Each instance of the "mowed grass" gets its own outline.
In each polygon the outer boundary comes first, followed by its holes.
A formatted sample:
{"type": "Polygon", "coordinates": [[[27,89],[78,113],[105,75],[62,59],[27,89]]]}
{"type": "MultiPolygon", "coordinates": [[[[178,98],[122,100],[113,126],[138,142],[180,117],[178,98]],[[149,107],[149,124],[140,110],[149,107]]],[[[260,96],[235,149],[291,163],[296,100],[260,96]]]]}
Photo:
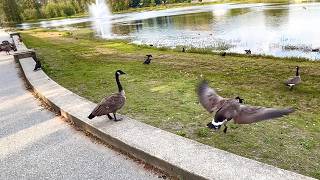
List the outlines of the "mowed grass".
{"type": "Polygon", "coordinates": [[[320,77],[320,63],[300,60],[249,56],[230,56],[222,57],[218,55],[210,54],[185,53],[138,46],[119,41],[106,41],[90,38],[89,33],[80,31],[72,33],[38,30],[23,31],[23,39],[29,48],[35,48],[44,65],[44,69],[48,75],[60,84],[74,92],[95,102],[99,102],[103,97],[117,90],[114,78],[114,72],[119,68],[128,74],[120,78],[126,92],[127,102],[121,113],[146,123],[211,146],[282,168],[318,178],[320,178],[320,77]],[[204,78],[209,80],[212,87],[216,88],[219,94],[225,97],[233,97],[240,96],[245,99],[246,104],[271,107],[294,107],[296,112],[286,117],[275,120],[248,125],[236,125],[229,122],[229,129],[226,135],[222,131],[214,132],[206,128],[206,124],[212,120],[212,116],[199,105],[195,91],[197,83],[204,78]],[[296,65],[300,65],[303,83],[290,92],[282,82],[294,74],[296,65]],[[143,65],[142,63],[146,54],[152,54],[155,60],[149,65],[143,65]]]}

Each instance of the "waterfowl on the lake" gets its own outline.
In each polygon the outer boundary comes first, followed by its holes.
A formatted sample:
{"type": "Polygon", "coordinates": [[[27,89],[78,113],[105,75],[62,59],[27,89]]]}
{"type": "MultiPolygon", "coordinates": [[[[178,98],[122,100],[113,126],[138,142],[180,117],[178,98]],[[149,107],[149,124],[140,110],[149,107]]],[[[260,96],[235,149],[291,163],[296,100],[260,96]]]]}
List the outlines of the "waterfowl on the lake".
{"type": "Polygon", "coordinates": [[[221,56],[225,57],[227,53],[226,52],[222,52],[221,55],[221,56]]]}
{"type": "Polygon", "coordinates": [[[98,104],[97,105],[92,112],[88,117],[90,119],[92,119],[97,116],[107,115],[110,120],[119,121],[122,119],[117,119],[116,114],[117,111],[121,109],[124,105],[126,100],[125,93],[125,92],[120,82],[119,77],[121,75],[125,74],[123,71],[119,70],[118,69],[115,73],[115,77],[118,88],[118,92],[111,95],[102,99],[102,101],[98,104]],[[114,118],[111,117],[110,113],[112,113],[114,118]]]}
{"type": "Polygon", "coordinates": [[[143,64],[150,64],[152,59],[152,55],[150,54],[145,56],[147,56],[147,57],[144,62],[143,64]]]}
{"type": "Polygon", "coordinates": [[[251,50],[249,48],[248,50],[244,50],[246,54],[251,54],[251,50]]]}
{"type": "Polygon", "coordinates": [[[301,83],[301,78],[299,72],[299,66],[296,66],[296,72],[295,76],[290,78],[286,81],[285,82],[286,85],[289,86],[290,90],[292,90],[294,86],[299,85],[297,84],[301,83]]]}
{"type": "Polygon", "coordinates": [[[207,81],[202,81],[199,85],[197,90],[199,101],[204,108],[210,113],[216,112],[212,122],[208,123],[207,125],[209,128],[217,130],[223,125],[225,126],[224,132],[226,133],[227,129],[226,123],[233,119],[235,124],[248,124],[270,119],[281,117],[295,111],[291,108],[283,109],[270,108],[254,106],[250,106],[241,104],[244,100],[239,97],[232,99],[224,98],[218,95],[215,90],[209,87],[207,81]]]}

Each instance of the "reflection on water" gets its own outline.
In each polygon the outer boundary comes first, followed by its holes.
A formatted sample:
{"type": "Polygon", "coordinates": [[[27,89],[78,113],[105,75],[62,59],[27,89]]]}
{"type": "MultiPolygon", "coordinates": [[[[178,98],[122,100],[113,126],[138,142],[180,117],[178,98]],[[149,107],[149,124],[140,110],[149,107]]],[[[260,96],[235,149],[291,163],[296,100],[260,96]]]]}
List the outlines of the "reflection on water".
{"type": "MultiPolygon", "coordinates": [[[[306,4],[228,4],[192,7],[148,12],[113,15],[112,20],[113,25],[112,32],[115,36],[129,38],[133,43],[144,44],[152,44],[156,46],[163,46],[174,47],[179,46],[205,48],[211,48],[214,50],[225,50],[231,52],[244,53],[244,49],[251,49],[252,53],[271,55],[282,57],[288,56],[299,57],[303,57],[315,60],[320,60],[320,52],[312,52],[312,49],[320,48],[320,3],[308,3],[306,4]]],[[[77,19],[60,21],[47,21],[35,24],[24,24],[25,28],[29,26],[55,27],[84,26],[90,26],[90,18],[81,18],[77,19]]]]}

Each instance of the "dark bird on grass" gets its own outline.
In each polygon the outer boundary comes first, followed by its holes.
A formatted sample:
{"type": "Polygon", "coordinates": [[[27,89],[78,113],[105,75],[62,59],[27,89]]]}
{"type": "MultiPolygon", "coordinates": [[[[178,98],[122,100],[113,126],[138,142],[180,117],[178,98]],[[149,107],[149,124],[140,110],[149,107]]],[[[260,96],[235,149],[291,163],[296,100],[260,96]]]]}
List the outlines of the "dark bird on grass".
{"type": "Polygon", "coordinates": [[[316,48],[311,50],[313,51],[311,52],[319,52],[320,50],[320,48],[316,48]]]}
{"type": "Polygon", "coordinates": [[[147,56],[147,57],[144,62],[143,64],[150,64],[152,59],[152,55],[150,54],[145,56],[147,56]]]}
{"type": "Polygon", "coordinates": [[[244,50],[246,54],[251,54],[251,50],[249,48],[248,50],[244,50]]]}
{"type": "Polygon", "coordinates": [[[225,57],[227,53],[226,52],[222,52],[221,55],[221,56],[225,57]]]}
{"type": "Polygon", "coordinates": [[[111,95],[102,99],[102,101],[98,104],[97,105],[92,112],[88,117],[90,119],[92,119],[97,116],[107,115],[110,120],[118,121],[122,120],[120,117],[120,119],[116,117],[116,112],[121,109],[124,105],[126,100],[125,93],[125,92],[120,82],[119,77],[121,75],[125,74],[123,71],[119,70],[118,69],[115,73],[115,77],[118,88],[118,92],[111,95]],[[113,114],[113,118],[111,117],[111,113],[113,114]]]}
{"type": "Polygon", "coordinates": [[[185,52],[186,51],[184,47],[182,48],[182,52],[185,52]]]}
{"type": "Polygon", "coordinates": [[[292,90],[294,86],[295,86],[301,83],[301,78],[299,72],[299,66],[296,66],[296,72],[295,76],[290,78],[286,81],[285,82],[286,85],[289,86],[290,90],[292,90]]]}
{"type": "Polygon", "coordinates": [[[199,85],[197,90],[199,101],[204,108],[210,113],[216,112],[212,122],[208,123],[206,127],[217,130],[223,125],[225,126],[224,133],[226,133],[227,129],[226,123],[233,119],[235,124],[248,124],[270,119],[281,117],[295,111],[291,108],[283,109],[270,108],[254,106],[250,106],[241,104],[244,100],[239,97],[232,99],[224,98],[218,95],[215,90],[209,87],[207,81],[202,81],[199,85]]]}
{"type": "Polygon", "coordinates": [[[155,45],[151,44],[149,46],[153,47],[155,45]]]}

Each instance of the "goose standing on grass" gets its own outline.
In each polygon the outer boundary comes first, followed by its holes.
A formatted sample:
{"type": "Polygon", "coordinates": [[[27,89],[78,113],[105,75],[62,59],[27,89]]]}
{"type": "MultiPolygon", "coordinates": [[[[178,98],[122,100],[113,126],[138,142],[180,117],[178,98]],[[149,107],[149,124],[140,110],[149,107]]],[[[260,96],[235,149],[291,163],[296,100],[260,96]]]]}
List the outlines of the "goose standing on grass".
{"type": "Polygon", "coordinates": [[[152,59],[152,55],[150,54],[145,56],[147,56],[147,57],[144,62],[143,64],[150,64],[152,59]]]}
{"type": "Polygon", "coordinates": [[[212,122],[208,123],[207,126],[212,129],[218,130],[223,125],[225,126],[224,133],[226,133],[227,129],[226,123],[232,119],[233,119],[235,124],[248,124],[258,122],[264,120],[281,117],[295,111],[291,108],[283,109],[270,108],[253,106],[249,106],[241,104],[243,99],[237,97],[236,99],[230,99],[224,98],[218,95],[215,90],[209,87],[207,81],[202,81],[199,85],[197,91],[199,100],[202,106],[210,113],[216,112],[212,122]]]}
{"type": "Polygon", "coordinates": [[[118,69],[115,73],[115,77],[118,88],[118,93],[115,93],[107,97],[106,97],[98,104],[97,105],[92,112],[88,117],[89,119],[93,119],[96,115],[97,116],[107,115],[110,120],[119,121],[123,119],[117,119],[116,114],[117,111],[121,109],[124,105],[126,100],[125,93],[119,79],[119,76],[125,74],[123,71],[119,70],[118,69]],[[114,118],[111,117],[110,113],[112,113],[114,118]]]}
{"type": "Polygon", "coordinates": [[[288,87],[289,85],[290,90],[292,90],[294,86],[299,84],[300,82],[301,84],[301,78],[299,72],[299,66],[296,66],[296,75],[293,77],[288,79],[285,83],[288,87]]]}

